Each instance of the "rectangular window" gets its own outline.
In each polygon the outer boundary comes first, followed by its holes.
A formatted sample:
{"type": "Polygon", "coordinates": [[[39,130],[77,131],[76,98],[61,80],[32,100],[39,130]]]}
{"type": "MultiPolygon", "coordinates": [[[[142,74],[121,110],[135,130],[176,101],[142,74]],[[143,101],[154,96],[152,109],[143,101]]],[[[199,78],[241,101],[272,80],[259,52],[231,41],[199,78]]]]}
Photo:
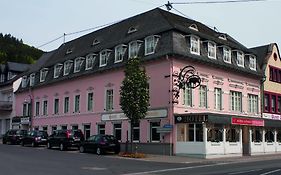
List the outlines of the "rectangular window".
{"type": "Polygon", "coordinates": [[[78,125],[72,125],[72,129],[73,131],[77,131],[79,129],[78,125]]]}
{"type": "Polygon", "coordinates": [[[244,56],[243,52],[239,51],[237,51],[237,65],[243,67],[244,67],[244,56]]]}
{"type": "Polygon", "coordinates": [[[30,104],[28,103],[23,103],[23,111],[22,109],[23,113],[23,116],[30,116],[30,104]]]}
{"type": "Polygon", "coordinates": [[[58,114],[59,112],[59,99],[55,99],[54,102],[54,114],[58,114]]]}
{"type": "Polygon", "coordinates": [[[216,59],[216,44],[213,42],[208,42],[208,57],[211,58],[216,59]]]}
{"type": "Polygon", "coordinates": [[[115,63],[122,62],[126,51],[126,45],[121,44],[121,45],[116,46],[115,49],[115,63]]]}
{"type": "Polygon", "coordinates": [[[107,65],[107,62],[110,54],[110,50],[107,49],[100,52],[100,62],[99,66],[102,67],[107,65]]]}
{"type": "Polygon", "coordinates": [[[39,116],[40,114],[40,103],[38,100],[35,104],[35,116],[39,116]]]}
{"type": "Polygon", "coordinates": [[[74,104],[74,112],[80,112],[80,95],[75,95],[74,104]]]}
{"type": "Polygon", "coordinates": [[[99,124],[98,127],[98,134],[105,134],[105,124],[99,124]]]}
{"type": "Polygon", "coordinates": [[[142,41],[133,41],[129,43],[129,58],[139,57],[138,56],[138,54],[142,41]]]}
{"type": "Polygon", "coordinates": [[[258,96],[256,95],[248,94],[248,111],[249,113],[253,113],[257,114],[258,112],[258,96]]]}
{"type": "Polygon", "coordinates": [[[91,132],[91,125],[90,124],[86,124],[85,126],[84,124],[84,131],[85,139],[89,138],[91,134],[90,130],[91,132]]]}
{"type": "Polygon", "coordinates": [[[90,54],[86,56],[86,66],[85,70],[89,70],[93,68],[94,63],[96,56],[96,54],[90,54]]]}
{"type": "Polygon", "coordinates": [[[6,75],[2,74],[0,76],[0,82],[4,82],[5,80],[5,76],[6,75]]]}
{"type": "Polygon", "coordinates": [[[47,115],[48,106],[48,102],[49,101],[45,100],[43,102],[43,115],[47,115]]]}
{"type": "Polygon", "coordinates": [[[48,132],[48,126],[44,126],[43,125],[42,130],[48,132]]]}
{"type": "Polygon", "coordinates": [[[44,68],[40,70],[40,82],[44,82],[46,78],[48,72],[48,68],[44,68]]]}
{"type": "Polygon", "coordinates": [[[133,124],[132,128],[133,126],[133,141],[139,141],[140,139],[140,130],[139,123],[134,123],[136,124],[133,124]]]}
{"type": "Polygon", "coordinates": [[[88,98],[87,105],[87,110],[89,111],[93,111],[93,92],[89,92],[91,93],[88,93],[88,97],[87,100],[88,98]]]}
{"type": "Polygon", "coordinates": [[[157,128],[160,128],[160,122],[151,122],[150,125],[150,141],[153,142],[159,142],[160,140],[160,133],[157,132],[157,128]]]}
{"type": "Polygon", "coordinates": [[[108,89],[106,90],[106,94],[105,109],[107,111],[112,111],[113,109],[113,89],[108,89]]]}
{"type": "Polygon", "coordinates": [[[269,112],[269,96],[270,95],[266,94],[264,96],[264,110],[265,112],[269,112]]]}
{"type": "Polygon", "coordinates": [[[55,133],[57,130],[57,126],[52,126],[52,133],[55,133]]]}
{"type": "Polygon", "coordinates": [[[222,92],[221,88],[215,88],[214,91],[214,99],[215,103],[214,104],[214,108],[217,110],[222,110],[222,92]]]}
{"type": "Polygon", "coordinates": [[[199,102],[199,106],[202,107],[207,108],[207,87],[203,85],[201,85],[199,89],[199,99],[200,97],[199,102]]]}
{"type": "Polygon", "coordinates": [[[159,39],[159,36],[153,35],[151,36],[149,36],[145,38],[145,55],[153,54],[155,51],[155,49],[159,39]]]}
{"type": "Polygon", "coordinates": [[[194,54],[200,55],[200,39],[196,36],[191,36],[190,39],[190,51],[193,55],[194,54]]]}
{"type": "Polygon", "coordinates": [[[114,135],[117,140],[121,140],[122,138],[122,125],[120,124],[114,124],[114,135]]]}
{"type": "Polygon", "coordinates": [[[84,59],[83,57],[78,57],[80,58],[76,58],[74,64],[74,73],[79,72],[80,72],[80,70],[82,66],[84,59]]]}
{"type": "Polygon", "coordinates": [[[256,70],[256,57],[251,55],[249,57],[249,68],[252,70],[256,70]]]}
{"type": "Polygon", "coordinates": [[[223,47],[223,58],[224,62],[231,63],[231,49],[227,47],[223,47]]]}
{"type": "Polygon", "coordinates": [[[281,96],[278,96],[277,105],[277,112],[280,113],[281,113],[281,96]]]}
{"type": "Polygon", "coordinates": [[[192,89],[187,87],[187,85],[183,91],[183,104],[186,106],[190,106],[190,108],[193,104],[192,103],[192,89]]]}
{"type": "Polygon", "coordinates": [[[69,111],[69,97],[65,97],[64,100],[64,113],[68,113],[69,111]]]}
{"type": "Polygon", "coordinates": [[[54,78],[58,78],[60,74],[61,70],[63,66],[62,64],[56,64],[54,68],[54,78]]]}
{"type": "Polygon", "coordinates": [[[35,82],[35,73],[32,73],[30,76],[30,86],[34,86],[35,82]]]}
{"type": "Polygon", "coordinates": [[[271,95],[271,111],[272,113],[276,113],[276,96],[275,95],[271,95]]]}
{"type": "Polygon", "coordinates": [[[73,62],[72,60],[69,60],[65,62],[64,65],[64,75],[63,73],[64,76],[69,74],[72,66],[73,62]]]}
{"type": "Polygon", "coordinates": [[[242,94],[241,92],[231,91],[230,93],[231,97],[230,102],[231,100],[231,110],[234,111],[238,112],[242,112],[242,94]]]}
{"type": "Polygon", "coordinates": [[[27,85],[27,80],[28,80],[27,76],[23,76],[22,79],[22,85],[21,83],[22,88],[25,88],[27,85]]]}

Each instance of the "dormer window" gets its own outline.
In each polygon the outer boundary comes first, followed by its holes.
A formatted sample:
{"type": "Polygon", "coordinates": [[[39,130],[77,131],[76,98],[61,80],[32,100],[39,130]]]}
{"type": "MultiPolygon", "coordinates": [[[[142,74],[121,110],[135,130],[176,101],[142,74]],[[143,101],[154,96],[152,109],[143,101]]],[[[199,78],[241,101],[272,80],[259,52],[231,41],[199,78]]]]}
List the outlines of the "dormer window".
{"type": "Polygon", "coordinates": [[[93,54],[88,54],[86,57],[86,66],[85,70],[89,70],[93,68],[94,62],[96,58],[96,54],[91,53],[93,54]]]}
{"type": "Polygon", "coordinates": [[[71,54],[72,53],[72,49],[67,49],[66,54],[67,56],[67,54],[71,54]]]}
{"type": "Polygon", "coordinates": [[[214,42],[210,41],[208,43],[208,57],[214,59],[216,59],[216,44],[214,42]]]}
{"type": "Polygon", "coordinates": [[[58,78],[60,74],[61,70],[63,66],[63,65],[59,63],[55,65],[54,70],[54,78],[58,78]]]}
{"type": "Polygon", "coordinates": [[[40,70],[40,82],[44,82],[46,78],[48,72],[48,68],[44,68],[40,70]]]}
{"type": "Polygon", "coordinates": [[[65,62],[64,65],[64,73],[63,74],[64,76],[69,74],[72,66],[73,62],[72,60],[69,60],[65,62]]]}
{"type": "Polygon", "coordinates": [[[198,31],[198,28],[196,24],[192,24],[189,26],[189,30],[190,29],[197,31],[198,31]]]}
{"type": "Polygon", "coordinates": [[[229,63],[231,63],[231,49],[228,47],[224,46],[223,49],[223,58],[224,62],[229,63]]]}
{"type": "Polygon", "coordinates": [[[115,47],[115,63],[122,62],[127,48],[127,46],[123,44],[119,45],[115,47]]]}
{"type": "Polygon", "coordinates": [[[102,67],[107,65],[108,59],[110,55],[111,50],[107,49],[100,52],[100,65],[98,66],[102,67]]]}
{"type": "Polygon", "coordinates": [[[33,74],[30,74],[30,82],[29,80],[30,86],[34,86],[35,82],[35,73],[31,73],[33,74]]]}
{"type": "Polygon", "coordinates": [[[191,36],[190,37],[190,52],[193,54],[200,55],[200,41],[199,37],[193,35],[191,36]]]}
{"type": "Polygon", "coordinates": [[[8,74],[7,80],[8,79],[9,80],[15,77],[17,75],[14,73],[9,71],[8,74]]]}
{"type": "Polygon", "coordinates": [[[141,46],[142,41],[138,40],[137,41],[133,41],[129,43],[129,58],[138,57],[138,53],[141,46]]]}
{"type": "Polygon", "coordinates": [[[95,39],[92,44],[92,46],[94,46],[100,44],[100,41],[96,39],[95,39]]]}
{"type": "Polygon", "coordinates": [[[131,27],[129,28],[127,33],[130,34],[138,31],[137,30],[135,27],[131,27]]]}
{"type": "Polygon", "coordinates": [[[256,57],[252,55],[250,55],[249,58],[249,68],[252,70],[256,70],[256,57]]]}
{"type": "Polygon", "coordinates": [[[241,67],[244,67],[244,55],[242,51],[237,51],[237,65],[241,67]]]}
{"type": "Polygon", "coordinates": [[[22,79],[22,88],[25,88],[27,85],[27,76],[23,76],[22,79]]]}
{"type": "Polygon", "coordinates": [[[149,36],[145,38],[145,55],[153,54],[155,51],[156,46],[159,40],[160,36],[156,35],[151,35],[153,36],[149,36]]]}
{"type": "Polygon", "coordinates": [[[6,75],[2,74],[0,76],[0,81],[1,83],[5,81],[5,76],[6,75]]]}
{"type": "Polygon", "coordinates": [[[80,58],[76,58],[74,64],[74,73],[79,72],[80,72],[84,59],[83,57],[78,57],[80,58]]]}
{"type": "Polygon", "coordinates": [[[227,40],[227,38],[225,34],[220,34],[218,38],[223,40],[227,40]]]}

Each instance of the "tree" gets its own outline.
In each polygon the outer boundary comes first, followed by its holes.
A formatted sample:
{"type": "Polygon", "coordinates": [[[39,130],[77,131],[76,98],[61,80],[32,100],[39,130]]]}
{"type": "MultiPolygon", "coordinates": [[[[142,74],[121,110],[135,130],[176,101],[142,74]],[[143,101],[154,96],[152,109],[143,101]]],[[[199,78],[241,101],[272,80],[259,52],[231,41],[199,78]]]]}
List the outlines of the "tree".
{"type": "Polygon", "coordinates": [[[125,77],[123,81],[122,82],[120,92],[120,102],[121,108],[128,119],[130,120],[131,124],[131,136],[130,140],[131,144],[131,152],[133,152],[133,125],[139,123],[140,119],[144,118],[146,115],[148,109],[149,103],[149,89],[148,78],[144,67],[140,65],[140,59],[138,58],[133,58],[129,60],[128,61],[125,68],[125,77]]]}

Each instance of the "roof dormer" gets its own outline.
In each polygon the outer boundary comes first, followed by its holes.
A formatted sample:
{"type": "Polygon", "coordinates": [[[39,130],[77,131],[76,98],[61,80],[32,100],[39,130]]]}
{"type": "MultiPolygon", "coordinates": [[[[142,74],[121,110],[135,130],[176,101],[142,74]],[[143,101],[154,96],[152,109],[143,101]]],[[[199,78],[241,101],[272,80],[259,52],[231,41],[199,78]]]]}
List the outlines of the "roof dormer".
{"type": "Polygon", "coordinates": [[[198,28],[196,24],[192,24],[189,26],[189,30],[190,29],[197,31],[198,31],[198,28]]]}

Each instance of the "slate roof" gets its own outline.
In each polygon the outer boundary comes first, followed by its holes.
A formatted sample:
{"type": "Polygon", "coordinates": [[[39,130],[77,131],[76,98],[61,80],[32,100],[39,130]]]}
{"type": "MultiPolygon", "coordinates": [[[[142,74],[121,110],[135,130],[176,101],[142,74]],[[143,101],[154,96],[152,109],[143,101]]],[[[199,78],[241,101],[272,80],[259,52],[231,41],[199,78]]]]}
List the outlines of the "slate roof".
{"type": "MultiPolygon", "coordinates": [[[[139,55],[144,60],[158,59],[164,56],[169,55],[176,56],[181,59],[186,59],[218,67],[238,73],[245,74],[257,77],[261,76],[259,67],[256,72],[249,69],[247,60],[245,58],[245,68],[238,67],[235,62],[236,60],[232,58],[232,64],[225,63],[221,57],[217,59],[211,59],[204,55],[197,56],[189,52],[186,36],[193,34],[194,35],[199,36],[202,42],[210,40],[216,42],[217,46],[227,46],[234,50],[240,50],[247,54],[253,54],[253,52],[228,35],[223,33],[220,33],[199,22],[180,16],[158,8],[146,12],[135,16],[134,16],[117,23],[93,32],[63,44],[59,48],[52,52],[44,54],[38,61],[39,63],[33,66],[28,73],[36,72],[36,78],[35,82],[40,86],[45,84],[52,83],[66,79],[89,74],[123,66],[128,56],[128,48],[122,63],[114,63],[114,47],[122,43],[128,45],[130,41],[139,40],[144,40],[145,37],[152,35],[160,35],[161,37],[158,43],[154,54],[146,56],[144,54],[144,44],[141,46],[139,55]],[[67,76],[62,76],[62,72],[58,79],[53,79],[54,65],[58,63],[62,64],[67,60],[73,60],[78,57],[84,57],[88,54],[93,53],[97,54],[104,49],[111,49],[112,51],[106,67],[99,67],[99,54],[95,61],[93,70],[89,71],[80,71],[79,73],[72,73],[67,76]],[[44,83],[39,83],[39,70],[43,68],[49,68],[48,74],[44,83]],[[128,31],[132,27],[138,31],[129,34],[128,31]],[[192,24],[197,26],[198,31],[189,28],[192,24]],[[220,39],[219,35],[224,35],[227,40],[220,39]],[[94,40],[100,41],[98,45],[93,45],[94,40]],[[66,54],[68,50],[72,50],[70,54],[66,54]]],[[[202,53],[206,52],[203,47],[201,49],[202,53]]],[[[83,66],[85,70],[85,60],[83,66]]],[[[73,72],[73,65],[71,71],[73,72]]]]}
{"type": "Polygon", "coordinates": [[[10,71],[19,72],[23,72],[27,71],[30,67],[31,66],[30,64],[26,64],[13,62],[7,62],[7,69],[10,71]]]}

